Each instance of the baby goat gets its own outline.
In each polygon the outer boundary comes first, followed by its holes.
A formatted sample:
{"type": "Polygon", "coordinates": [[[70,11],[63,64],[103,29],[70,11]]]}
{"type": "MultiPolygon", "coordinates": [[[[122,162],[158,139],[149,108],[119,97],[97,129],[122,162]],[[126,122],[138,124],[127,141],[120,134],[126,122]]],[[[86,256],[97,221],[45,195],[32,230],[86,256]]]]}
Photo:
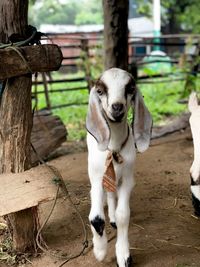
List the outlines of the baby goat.
{"type": "Polygon", "coordinates": [[[143,152],[149,147],[152,122],[151,116],[144,103],[143,98],[136,87],[132,76],[126,71],[116,68],[111,68],[103,73],[90,92],[88,112],[86,122],[87,131],[88,161],[88,171],[91,184],[91,208],[89,218],[93,235],[93,250],[97,260],[102,261],[106,255],[107,247],[107,239],[105,230],[104,197],[105,191],[107,196],[108,212],[109,219],[112,226],[117,229],[116,255],[117,261],[119,267],[128,267],[132,266],[132,259],[129,250],[128,232],[130,213],[129,200],[132,189],[134,185],[133,174],[136,152],[135,145],[139,152],[143,152]],[[134,110],[134,120],[131,128],[127,122],[127,115],[130,107],[134,110]]]}
{"type": "Polygon", "coordinates": [[[191,179],[191,185],[192,199],[195,212],[195,213],[199,218],[200,216],[200,106],[198,105],[198,101],[197,96],[195,92],[191,92],[189,99],[188,107],[191,114],[189,122],[190,122],[191,130],[193,138],[194,152],[194,160],[190,169],[191,179]]]}

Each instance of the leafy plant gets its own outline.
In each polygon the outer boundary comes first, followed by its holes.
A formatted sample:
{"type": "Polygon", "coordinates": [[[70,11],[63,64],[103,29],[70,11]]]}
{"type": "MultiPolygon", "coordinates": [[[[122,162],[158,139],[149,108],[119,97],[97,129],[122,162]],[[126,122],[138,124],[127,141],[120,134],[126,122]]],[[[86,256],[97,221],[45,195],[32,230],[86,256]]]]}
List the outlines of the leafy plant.
{"type": "Polygon", "coordinates": [[[29,23],[34,25],[38,27],[42,24],[70,24],[70,25],[74,24],[78,25],[83,24],[103,24],[103,11],[101,5],[101,1],[89,0],[91,1],[83,0],[78,1],[74,0],[67,1],[61,0],[63,1],[55,0],[44,0],[46,1],[38,0],[31,0],[29,6],[29,23]]]}
{"type": "MultiPolygon", "coordinates": [[[[166,29],[166,30],[170,29],[170,33],[177,33],[183,30],[188,31],[195,33],[199,33],[200,27],[200,19],[199,15],[200,1],[198,0],[194,0],[190,1],[186,0],[178,1],[180,0],[162,0],[161,3],[161,12],[162,26],[167,28],[166,29]]],[[[152,3],[154,3],[150,0],[130,0],[130,2],[132,2],[136,3],[138,13],[150,17],[152,17],[152,3]]]]}

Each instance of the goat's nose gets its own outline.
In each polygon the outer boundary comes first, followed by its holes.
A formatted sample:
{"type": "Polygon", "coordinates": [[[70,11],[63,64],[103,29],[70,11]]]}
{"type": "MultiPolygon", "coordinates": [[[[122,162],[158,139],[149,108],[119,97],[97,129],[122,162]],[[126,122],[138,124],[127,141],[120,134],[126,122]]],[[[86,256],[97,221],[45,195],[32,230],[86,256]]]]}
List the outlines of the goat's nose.
{"type": "Polygon", "coordinates": [[[117,112],[121,112],[123,109],[124,105],[121,103],[115,103],[111,105],[113,106],[112,107],[113,111],[117,112]]]}

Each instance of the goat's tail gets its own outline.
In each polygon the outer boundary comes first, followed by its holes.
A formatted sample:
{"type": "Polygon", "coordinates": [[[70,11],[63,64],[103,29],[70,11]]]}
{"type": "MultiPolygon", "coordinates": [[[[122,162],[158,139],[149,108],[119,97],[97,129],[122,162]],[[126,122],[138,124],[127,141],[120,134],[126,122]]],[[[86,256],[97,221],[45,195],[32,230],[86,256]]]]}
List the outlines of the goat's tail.
{"type": "Polygon", "coordinates": [[[197,109],[198,105],[198,100],[196,92],[192,92],[189,97],[188,106],[188,108],[191,113],[197,109]]]}

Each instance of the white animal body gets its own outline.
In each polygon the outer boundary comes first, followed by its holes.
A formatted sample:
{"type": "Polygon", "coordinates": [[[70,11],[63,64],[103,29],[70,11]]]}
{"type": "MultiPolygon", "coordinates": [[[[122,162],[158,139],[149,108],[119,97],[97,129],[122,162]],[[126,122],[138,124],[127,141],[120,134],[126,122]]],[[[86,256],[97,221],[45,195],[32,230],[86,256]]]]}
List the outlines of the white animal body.
{"type": "Polygon", "coordinates": [[[129,267],[133,264],[129,249],[128,232],[130,214],[129,201],[134,184],[133,176],[136,153],[136,146],[139,152],[145,151],[149,147],[152,122],[151,116],[145,105],[142,97],[139,91],[136,87],[133,77],[126,71],[116,68],[111,68],[103,73],[90,92],[89,103],[86,125],[88,132],[87,136],[88,156],[88,172],[91,184],[91,208],[89,218],[93,235],[93,249],[96,259],[101,261],[105,258],[107,250],[107,239],[105,229],[104,196],[106,195],[108,207],[108,214],[111,225],[117,229],[116,254],[118,267],[129,267]],[[111,165],[114,167],[116,191],[109,191],[108,188],[104,188],[103,178],[107,168],[106,164],[108,155],[112,156],[111,165]],[[131,128],[127,122],[127,116],[129,108],[132,108],[134,112],[134,119],[131,128]]]}
{"type": "Polygon", "coordinates": [[[191,179],[191,185],[192,199],[195,212],[196,215],[200,217],[200,106],[198,105],[198,101],[197,96],[195,92],[191,92],[189,99],[188,107],[191,114],[189,121],[193,138],[194,152],[194,160],[190,169],[191,179]]]}

